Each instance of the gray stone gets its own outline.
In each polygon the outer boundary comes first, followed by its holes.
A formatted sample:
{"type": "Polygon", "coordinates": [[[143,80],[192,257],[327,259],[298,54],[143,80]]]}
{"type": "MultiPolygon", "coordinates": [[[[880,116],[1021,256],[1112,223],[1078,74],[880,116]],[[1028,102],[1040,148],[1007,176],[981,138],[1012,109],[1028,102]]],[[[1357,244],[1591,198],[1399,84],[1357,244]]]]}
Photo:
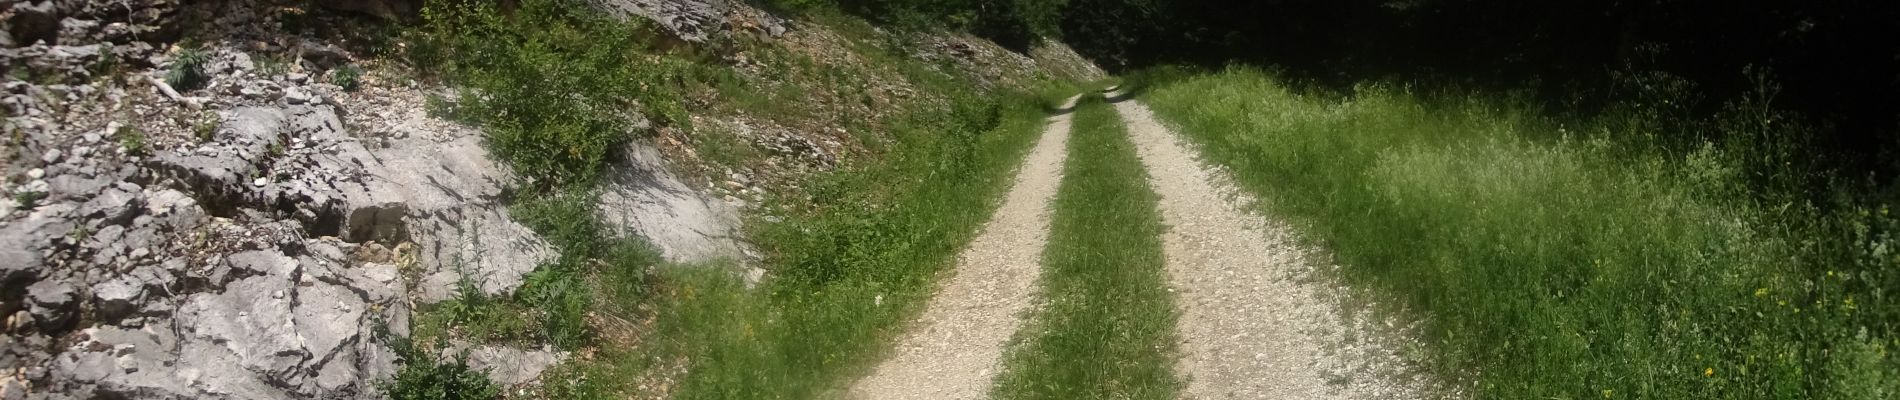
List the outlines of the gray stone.
{"type": "Polygon", "coordinates": [[[232,254],[224,258],[225,264],[231,267],[236,278],[255,276],[273,276],[282,279],[287,279],[293,276],[299,264],[296,260],[274,251],[260,250],[254,250],[232,254]]]}
{"type": "Polygon", "coordinates": [[[468,209],[421,221],[418,229],[433,234],[416,236],[416,242],[421,251],[421,264],[431,269],[423,275],[415,294],[426,303],[451,299],[459,283],[465,278],[472,282],[485,294],[496,296],[509,294],[522,283],[527,273],[556,257],[550,245],[529,229],[508,217],[504,209],[468,209]]]}
{"type": "Polygon", "coordinates": [[[773,36],[783,34],[786,30],[784,21],[769,14],[748,8],[741,2],[722,0],[600,0],[595,3],[614,16],[625,19],[639,17],[654,22],[683,40],[691,42],[700,42],[723,35],[733,27],[727,16],[742,16],[744,27],[757,30],[773,36]]]}
{"type": "Polygon", "coordinates": [[[41,280],[27,287],[28,298],[31,302],[31,312],[40,324],[41,329],[52,331],[58,330],[77,317],[78,296],[75,287],[67,282],[55,279],[41,280]]]}
{"type": "Polygon", "coordinates": [[[111,183],[111,179],[100,177],[83,176],[79,174],[63,174],[48,180],[49,197],[45,202],[53,202],[87,198],[97,194],[111,183]]]}
{"type": "Polygon", "coordinates": [[[305,376],[300,369],[311,357],[310,351],[304,348],[291,307],[294,302],[284,299],[294,288],[293,281],[281,276],[255,276],[230,283],[221,294],[201,293],[191,296],[178,310],[178,322],[189,330],[191,338],[206,340],[228,350],[243,369],[268,380],[296,384],[305,376]]]}
{"type": "Polygon", "coordinates": [[[297,288],[297,305],[293,317],[304,346],[313,357],[305,365],[307,369],[314,371],[316,366],[329,362],[348,347],[355,345],[362,336],[365,323],[364,316],[368,305],[350,289],[330,284],[315,284],[297,288]]]}
{"type": "Polygon", "coordinates": [[[100,192],[77,209],[78,217],[103,220],[108,224],[124,224],[129,222],[134,213],[139,207],[139,193],[111,187],[100,192]]]}
{"type": "Polygon", "coordinates": [[[93,33],[99,29],[100,25],[97,21],[74,18],[69,17],[64,19],[60,23],[60,36],[65,43],[73,43],[89,38],[93,33]]]}
{"type": "MultiPolygon", "coordinates": [[[[42,269],[44,260],[41,254],[41,249],[48,239],[39,235],[24,224],[10,224],[0,228],[0,288],[11,288],[15,286],[13,283],[31,279],[37,276],[42,269]]],[[[13,289],[8,289],[9,292],[18,292],[13,289]]]]}
{"type": "Polygon", "coordinates": [[[627,148],[627,162],[611,168],[596,212],[621,236],[638,235],[659,247],[665,257],[676,262],[700,262],[724,259],[742,259],[748,245],[739,240],[739,216],[730,204],[712,199],[693,190],[674,174],[666,169],[658,151],[647,145],[636,143],[627,148]]]}
{"type": "MultiPolygon", "coordinates": [[[[532,381],[549,367],[562,360],[566,354],[540,350],[525,350],[509,347],[489,345],[483,345],[468,350],[466,360],[470,368],[486,372],[491,380],[506,386],[516,385],[532,381]]],[[[453,352],[444,352],[444,356],[451,356],[453,352]]]]}
{"type": "Polygon", "coordinates": [[[326,70],[351,62],[348,52],[341,47],[330,43],[311,40],[306,40],[299,43],[299,50],[305,60],[311,62],[320,69],[326,70]]]}
{"type": "Polygon", "coordinates": [[[284,90],[284,100],[291,105],[299,105],[317,103],[316,95],[298,87],[291,87],[284,90]]]}
{"type": "Polygon", "coordinates": [[[95,306],[99,317],[109,321],[117,320],[129,316],[136,310],[139,301],[143,296],[146,285],[129,276],[122,276],[94,287],[93,292],[96,301],[95,306]]]}

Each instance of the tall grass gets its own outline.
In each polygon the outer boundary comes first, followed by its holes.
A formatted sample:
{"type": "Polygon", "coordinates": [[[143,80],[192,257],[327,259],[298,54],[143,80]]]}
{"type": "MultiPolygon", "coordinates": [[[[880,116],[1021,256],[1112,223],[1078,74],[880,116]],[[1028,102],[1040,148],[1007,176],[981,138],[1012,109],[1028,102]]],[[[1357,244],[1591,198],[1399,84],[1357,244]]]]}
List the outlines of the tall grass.
{"type": "Polygon", "coordinates": [[[1147,185],[1146,176],[1117,114],[1099,96],[1091,95],[1077,106],[1062,185],[1055,200],[1050,240],[1043,255],[1042,297],[1045,302],[1013,347],[995,387],[995,397],[1005,399],[1039,399],[1174,398],[1181,383],[1174,376],[1174,310],[1163,268],[1160,236],[1163,230],[1156,206],[1157,197],[1147,185]]]}
{"type": "Polygon", "coordinates": [[[989,98],[967,93],[955,98],[954,109],[916,113],[896,125],[892,147],[876,162],[824,177],[814,190],[817,207],[788,217],[784,222],[763,224],[756,235],[774,275],[760,288],[747,292],[735,276],[675,270],[659,300],[662,312],[651,340],[667,358],[684,364],[673,398],[801,398],[837,396],[847,378],[861,373],[930,294],[935,277],[993,210],[996,199],[1042,125],[1042,100],[1026,94],[989,98]]]}
{"type": "MultiPolygon", "coordinates": [[[[1892,296],[1900,284],[1893,219],[1883,204],[1846,202],[1820,206],[1758,193],[1759,164],[1748,160],[1747,143],[1707,143],[1680,151],[1655,150],[1629,138],[1648,133],[1617,131],[1656,125],[1616,120],[1571,120],[1543,117],[1533,106],[1481,96],[1420,96],[1386,85],[1362,85],[1349,97],[1298,94],[1259,70],[1235,68],[1161,83],[1144,96],[1159,114],[1201,145],[1206,158],[1230,168],[1241,185],[1262,196],[1269,211],[1292,217],[1314,242],[1335,255],[1347,280],[1388,294],[1421,311],[1431,368],[1482,398],[1889,398],[1900,394],[1900,358],[1894,357],[1900,313],[1892,296]]],[[[1764,110],[1726,117],[1764,121],[1775,117],[1764,110]]]]}

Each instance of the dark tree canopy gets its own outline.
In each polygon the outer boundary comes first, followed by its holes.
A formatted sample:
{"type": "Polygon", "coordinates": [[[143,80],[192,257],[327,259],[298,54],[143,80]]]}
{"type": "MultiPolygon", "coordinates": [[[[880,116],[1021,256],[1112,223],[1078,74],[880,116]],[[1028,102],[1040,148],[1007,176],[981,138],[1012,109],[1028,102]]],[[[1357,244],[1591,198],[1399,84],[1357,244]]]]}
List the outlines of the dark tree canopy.
{"type": "Polygon", "coordinates": [[[1236,62],[1277,66],[1294,78],[1341,85],[1373,78],[1449,84],[1465,87],[1532,90],[1547,101],[1585,110],[1629,95],[1616,91],[1631,84],[1616,77],[1662,73],[1688,84],[1702,101],[1692,107],[1709,114],[1759,85],[1745,71],[1767,78],[1780,87],[1774,105],[1802,113],[1818,124],[1831,127],[1814,139],[1854,170],[1900,171],[1893,161],[1900,124],[1900,2],[1881,0],[1537,0],[1277,0],[1237,1],[1149,0],[1068,0],[1061,26],[1065,41],[1113,70],[1174,63],[1216,66],[1236,62]]]}

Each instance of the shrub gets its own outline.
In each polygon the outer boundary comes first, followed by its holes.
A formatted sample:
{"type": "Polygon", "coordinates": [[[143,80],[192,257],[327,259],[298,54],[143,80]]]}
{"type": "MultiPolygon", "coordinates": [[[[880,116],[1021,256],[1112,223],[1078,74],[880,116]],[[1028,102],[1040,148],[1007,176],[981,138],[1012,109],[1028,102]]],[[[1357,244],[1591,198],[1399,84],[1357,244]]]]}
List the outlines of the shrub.
{"type": "Polygon", "coordinates": [[[591,182],[623,143],[651,122],[683,125],[688,123],[678,90],[691,64],[676,57],[640,51],[653,48],[654,31],[649,26],[617,21],[587,12],[589,8],[572,0],[524,0],[508,14],[486,1],[443,1],[430,3],[423,13],[425,24],[411,34],[417,44],[408,55],[423,70],[465,87],[457,103],[463,115],[486,127],[489,148],[537,186],[545,188],[566,184],[591,182]]]}
{"type": "Polygon", "coordinates": [[[124,148],[127,154],[134,155],[146,155],[148,152],[146,136],[143,131],[130,125],[122,126],[115,132],[115,136],[122,148],[124,148]]]}
{"type": "Polygon", "coordinates": [[[204,70],[205,65],[209,60],[209,56],[202,50],[195,47],[188,47],[182,49],[174,56],[165,76],[165,82],[175,90],[182,92],[196,89],[207,83],[208,77],[204,70]]]}
{"type": "Polygon", "coordinates": [[[359,67],[353,64],[346,64],[332,71],[332,82],[347,91],[354,91],[358,89],[360,85],[360,79],[364,71],[359,67]]]}
{"type": "MultiPolygon", "coordinates": [[[[391,338],[390,347],[397,353],[398,361],[402,366],[391,380],[381,382],[378,386],[389,398],[397,400],[432,400],[449,399],[484,400],[498,398],[502,389],[480,371],[475,370],[467,364],[465,354],[458,355],[449,361],[438,362],[434,354],[419,347],[407,338],[391,338]]],[[[388,337],[386,329],[378,328],[384,337],[388,337]]]]}
{"type": "Polygon", "coordinates": [[[48,193],[41,191],[22,191],[14,193],[14,199],[21,209],[30,210],[37,208],[40,201],[48,197],[48,193]]]}

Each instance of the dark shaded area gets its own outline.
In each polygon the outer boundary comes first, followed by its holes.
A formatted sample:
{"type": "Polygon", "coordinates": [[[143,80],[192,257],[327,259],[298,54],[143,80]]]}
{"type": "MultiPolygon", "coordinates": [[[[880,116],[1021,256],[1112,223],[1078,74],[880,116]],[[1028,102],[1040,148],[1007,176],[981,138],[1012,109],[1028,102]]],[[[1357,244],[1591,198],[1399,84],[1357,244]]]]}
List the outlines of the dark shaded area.
{"type": "MultiPolygon", "coordinates": [[[[1527,91],[1555,109],[1588,114],[1659,91],[1685,102],[1678,106],[1689,116],[1710,117],[1764,85],[1744,71],[1751,71],[1779,87],[1772,106],[1799,113],[1812,125],[1809,149],[1846,177],[1891,182],[1900,168],[1894,157],[1900,148],[1900,1],[1801,0],[1722,1],[1710,0],[1283,0],[1247,1],[1129,0],[1069,0],[1060,29],[1071,46],[1109,68],[1122,71],[1168,63],[1216,66],[1234,62],[1276,66],[1289,78],[1340,88],[1367,79],[1399,81],[1434,88],[1527,91]]],[[[1719,140],[1722,132],[1668,132],[1719,140]]]]}

